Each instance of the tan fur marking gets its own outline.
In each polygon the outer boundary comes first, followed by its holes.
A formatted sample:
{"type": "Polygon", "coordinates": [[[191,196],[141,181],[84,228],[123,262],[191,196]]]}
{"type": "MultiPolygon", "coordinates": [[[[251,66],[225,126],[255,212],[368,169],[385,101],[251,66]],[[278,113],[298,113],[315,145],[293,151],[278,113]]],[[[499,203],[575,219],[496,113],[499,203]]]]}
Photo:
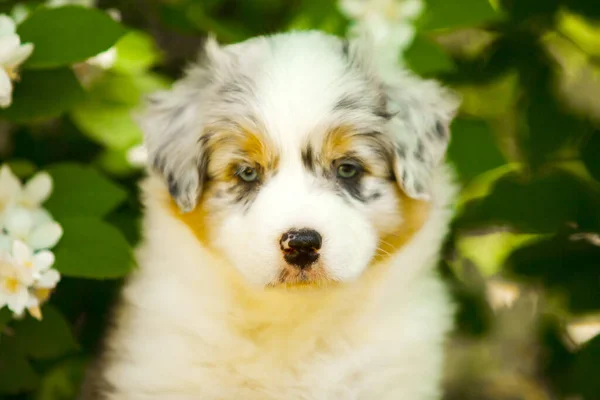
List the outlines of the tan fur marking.
{"type": "Polygon", "coordinates": [[[344,156],[352,149],[353,143],[354,132],[352,128],[348,126],[339,126],[329,131],[324,142],[322,152],[322,157],[323,161],[328,161],[330,162],[344,156]]]}
{"type": "Polygon", "coordinates": [[[187,225],[199,242],[209,249],[211,249],[211,227],[218,223],[215,218],[210,216],[206,206],[207,199],[214,195],[214,186],[208,183],[205,187],[201,197],[195,209],[186,213],[181,212],[176,203],[168,194],[165,200],[165,206],[175,218],[187,225]]]}
{"type": "Polygon", "coordinates": [[[380,233],[380,237],[376,259],[378,261],[383,261],[387,259],[410,241],[415,234],[422,228],[428,217],[431,206],[429,202],[413,199],[409,197],[398,188],[397,193],[398,198],[403,217],[402,221],[396,230],[392,233],[380,233]]]}
{"type": "Polygon", "coordinates": [[[242,151],[254,162],[259,165],[265,170],[271,170],[277,167],[278,157],[274,144],[264,135],[259,134],[249,130],[245,130],[244,139],[241,145],[242,151]]]}
{"type": "Polygon", "coordinates": [[[208,145],[211,152],[211,158],[208,169],[211,177],[224,182],[230,182],[234,180],[237,169],[241,164],[246,164],[253,167],[259,168],[263,174],[276,168],[279,160],[279,156],[274,144],[267,136],[255,131],[248,129],[242,129],[238,131],[230,130],[220,131],[211,138],[208,145]]]}

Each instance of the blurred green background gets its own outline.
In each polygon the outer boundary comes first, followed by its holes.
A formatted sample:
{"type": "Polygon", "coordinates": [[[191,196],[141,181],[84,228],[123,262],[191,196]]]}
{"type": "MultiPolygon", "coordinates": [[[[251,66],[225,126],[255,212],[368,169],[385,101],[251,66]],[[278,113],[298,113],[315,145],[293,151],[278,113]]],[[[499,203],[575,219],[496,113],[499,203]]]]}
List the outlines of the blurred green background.
{"type": "Polygon", "coordinates": [[[370,0],[357,7],[361,0],[167,0],[33,1],[0,1],[0,12],[14,16],[22,41],[36,44],[32,57],[22,66],[11,106],[0,111],[0,164],[7,163],[24,181],[38,170],[48,171],[54,180],[54,191],[45,206],[64,229],[64,236],[54,251],[62,279],[43,311],[44,320],[14,320],[6,308],[0,311],[0,397],[5,399],[74,400],[84,367],[98,345],[109,310],[124,276],[133,268],[132,249],[138,240],[140,208],[135,184],[142,175],[139,146],[142,137],[131,116],[143,95],[171,84],[187,61],[193,60],[208,31],[227,44],[256,35],[294,29],[320,29],[343,37],[361,24],[377,24],[379,17],[409,28],[397,60],[421,76],[439,79],[462,94],[463,105],[453,125],[449,157],[463,185],[456,216],[439,265],[462,308],[457,316],[457,329],[449,343],[445,398],[449,400],[600,400],[600,94],[600,1],[585,0],[422,0],[423,12],[414,12],[414,0],[403,11],[385,5],[402,1],[370,0]]]}

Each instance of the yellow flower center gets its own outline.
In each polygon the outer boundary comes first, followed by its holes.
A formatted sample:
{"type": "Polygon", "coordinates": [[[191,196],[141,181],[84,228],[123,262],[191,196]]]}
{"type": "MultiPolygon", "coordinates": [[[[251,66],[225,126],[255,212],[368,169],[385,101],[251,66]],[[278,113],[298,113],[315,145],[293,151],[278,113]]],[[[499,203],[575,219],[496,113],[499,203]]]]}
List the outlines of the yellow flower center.
{"type": "Polygon", "coordinates": [[[11,277],[4,279],[3,285],[6,291],[10,294],[15,294],[18,290],[20,286],[20,283],[18,279],[11,277]]]}
{"type": "Polygon", "coordinates": [[[24,266],[28,268],[32,268],[33,267],[33,263],[31,261],[27,261],[23,263],[24,266]]]}
{"type": "Polygon", "coordinates": [[[6,72],[9,78],[13,81],[18,81],[19,79],[19,75],[16,69],[17,68],[9,67],[4,67],[4,69],[6,72]]]}
{"type": "Polygon", "coordinates": [[[50,297],[51,291],[52,290],[44,288],[42,289],[36,289],[35,291],[35,295],[40,303],[40,304],[43,303],[50,297]]]}

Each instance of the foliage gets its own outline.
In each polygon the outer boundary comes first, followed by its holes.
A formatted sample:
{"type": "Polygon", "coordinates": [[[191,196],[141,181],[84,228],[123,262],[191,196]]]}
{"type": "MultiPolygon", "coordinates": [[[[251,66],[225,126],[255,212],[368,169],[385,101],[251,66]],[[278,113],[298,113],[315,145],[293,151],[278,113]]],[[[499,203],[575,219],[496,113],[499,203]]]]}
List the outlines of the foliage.
{"type": "MultiPolygon", "coordinates": [[[[570,398],[599,399],[600,335],[580,345],[568,328],[583,321],[600,322],[600,101],[600,5],[588,0],[427,0],[424,14],[416,21],[417,35],[400,59],[415,73],[442,81],[463,95],[463,105],[453,125],[448,157],[463,187],[441,267],[462,307],[457,319],[460,328],[451,349],[446,399],[570,398]],[[510,306],[499,306],[493,295],[500,291],[510,306]]],[[[318,29],[344,36],[351,23],[332,0],[259,0],[245,3],[232,0],[99,1],[100,9],[71,6],[48,8],[40,2],[26,2],[30,13],[16,28],[23,41],[35,44],[35,51],[22,67],[11,107],[0,111],[0,164],[7,161],[22,179],[44,169],[54,178],[54,191],[46,206],[65,231],[56,249],[56,267],[65,277],[44,309],[44,320],[12,320],[6,309],[0,310],[0,395],[10,399],[73,399],[86,362],[96,347],[121,278],[135,267],[131,251],[138,241],[140,207],[135,186],[142,172],[128,157],[142,139],[132,116],[145,94],[167,87],[180,73],[183,62],[193,58],[202,39],[210,31],[227,44],[255,35],[293,29],[318,29]],[[121,12],[123,24],[103,12],[112,7],[121,12]],[[112,54],[116,57],[108,67],[95,57],[112,54]]],[[[10,12],[18,1],[0,1],[0,12],[10,12]]]]}

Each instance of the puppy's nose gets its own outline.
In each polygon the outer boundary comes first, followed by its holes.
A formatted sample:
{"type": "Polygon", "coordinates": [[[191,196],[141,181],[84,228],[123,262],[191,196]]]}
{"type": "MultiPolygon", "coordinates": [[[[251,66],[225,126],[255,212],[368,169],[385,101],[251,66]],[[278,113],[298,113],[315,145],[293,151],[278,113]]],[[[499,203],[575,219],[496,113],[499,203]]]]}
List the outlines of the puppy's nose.
{"type": "Polygon", "coordinates": [[[284,253],[284,258],[289,264],[302,269],[308,267],[318,259],[319,255],[318,251],[321,247],[322,241],[322,237],[317,231],[310,229],[302,229],[298,230],[291,230],[283,234],[280,241],[281,248],[284,253]]]}

